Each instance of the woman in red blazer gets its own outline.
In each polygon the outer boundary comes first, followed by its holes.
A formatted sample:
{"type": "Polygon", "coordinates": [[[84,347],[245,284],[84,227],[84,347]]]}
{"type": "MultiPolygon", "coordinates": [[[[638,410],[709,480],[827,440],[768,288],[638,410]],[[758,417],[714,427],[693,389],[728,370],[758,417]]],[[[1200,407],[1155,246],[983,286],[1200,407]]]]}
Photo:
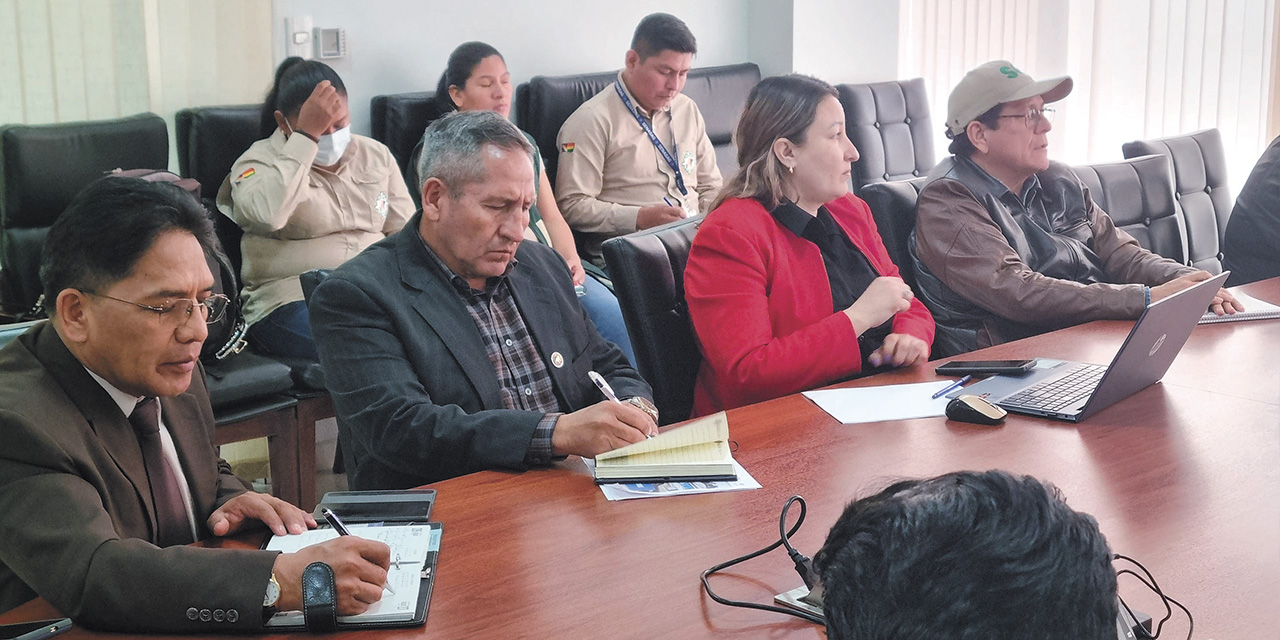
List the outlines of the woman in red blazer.
{"type": "Polygon", "coordinates": [[[765,79],[752,90],[736,133],[740,171],[725,187],[695,236],[684,276],[687,304],[704,355],[695,390],[694,413],[700,415],[770,399],[858,376],[868,368],[911,366],[927,360],[934,331],[933,318],[900,278],[883,245],[867,205],[847,191],[851,164],[859,155],[845,133],[844,115],[835,88],[810,76],[790,75],[765,79]]]}

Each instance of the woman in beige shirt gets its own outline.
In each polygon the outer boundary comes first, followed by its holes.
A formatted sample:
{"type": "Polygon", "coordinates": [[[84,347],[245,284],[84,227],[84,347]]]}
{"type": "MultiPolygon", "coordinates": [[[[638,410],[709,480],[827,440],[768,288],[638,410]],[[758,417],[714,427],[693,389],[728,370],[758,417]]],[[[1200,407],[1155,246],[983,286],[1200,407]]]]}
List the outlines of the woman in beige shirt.
{"type": "Polygon", "coordinates": [[[294,57],[283,61],[263,105],[263,139],[255,143],[237,160],[217,197],[218,209],[242,228],[242,294],[249,341],[267,354],[317,358],[298,275],[311,269],[335,268],[381,238],[400,229],[415,211],[393,156],[381,142],[350,133],[346,88],[337,74],[324,63],[294,57]]]}

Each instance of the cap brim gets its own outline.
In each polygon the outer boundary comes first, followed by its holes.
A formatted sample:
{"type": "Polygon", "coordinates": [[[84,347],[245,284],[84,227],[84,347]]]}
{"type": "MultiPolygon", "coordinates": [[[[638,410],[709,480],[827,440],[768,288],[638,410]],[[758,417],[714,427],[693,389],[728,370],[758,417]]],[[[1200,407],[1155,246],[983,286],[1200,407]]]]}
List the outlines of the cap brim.
{"type": "Polygon", "coordinates": [[[1012,102],[1041,95],[1046,103],[1052,103],[1060,100],[1069,95],[1073,88],[1073,80],[1068,76],[1064,76],[1035,82],[1027,86],[1001,102],[1012,102]]]}

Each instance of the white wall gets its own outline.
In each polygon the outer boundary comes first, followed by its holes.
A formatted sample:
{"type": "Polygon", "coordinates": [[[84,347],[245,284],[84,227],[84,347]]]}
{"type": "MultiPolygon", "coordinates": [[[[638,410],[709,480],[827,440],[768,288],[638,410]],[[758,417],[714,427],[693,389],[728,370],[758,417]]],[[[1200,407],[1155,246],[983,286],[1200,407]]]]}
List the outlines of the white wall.
{"type": "Polygon", "coordinates": [[[793,69],[793,22],[794,0],[748,0],[748,60],[756,63],[761,69],[762,77],[766,77],[788,73],[793,69]]]}
{"type": "Polygon", "coordinates": [[[815,76],[832,84],[878,82],[898,79],[899,25],[899,0],[794,0],[793,27],[794,55],[794,71],[815,76]]]}
{"type": "Polygon", "coordinates": [[[748,61],[748,4],[737,0],[682,0],[596,3],[577,0],[543,0],[535,3],[497,0],[468,0],[460,2],[409,0],[369,0],[359,3],[342,0],[273,0],[276,64],[285,57],[285,18],[311,17],[315,28],[345,28],[349,56],[328,61],[342,78],[349,91],[353,131],[367,135],[369,128],[369,101],[374,95],[434,90],[450,52],[460,43],[474,39],[489,43],[504,54],[515,85],[535,75],[558,75],[605,71],[620,68],[637,22],[650,12],[669,12],[685,21],[697,38],[699,51],[694,66],[713,66],[748,61]]]}

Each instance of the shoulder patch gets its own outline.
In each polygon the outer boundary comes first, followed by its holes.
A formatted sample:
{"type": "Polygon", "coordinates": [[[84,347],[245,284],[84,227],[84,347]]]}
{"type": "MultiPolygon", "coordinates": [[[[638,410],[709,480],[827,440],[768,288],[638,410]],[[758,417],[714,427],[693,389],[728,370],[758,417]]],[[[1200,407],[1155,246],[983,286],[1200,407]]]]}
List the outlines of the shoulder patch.
{"type": "Polygon", "coordinates": [[[248,178],[253,177],[256,173],[255,169],[251,167],[252,168],[247,169],[234,179],[233,183],[237,185],[244,180],[248,178]]]}
{"type": "Polygon", "coordinates": [[[575,147],[575,143],[571,142],[566,143],[562,143],[560,146],[562,152],[567,153],[573,153],[575,147]]]}

